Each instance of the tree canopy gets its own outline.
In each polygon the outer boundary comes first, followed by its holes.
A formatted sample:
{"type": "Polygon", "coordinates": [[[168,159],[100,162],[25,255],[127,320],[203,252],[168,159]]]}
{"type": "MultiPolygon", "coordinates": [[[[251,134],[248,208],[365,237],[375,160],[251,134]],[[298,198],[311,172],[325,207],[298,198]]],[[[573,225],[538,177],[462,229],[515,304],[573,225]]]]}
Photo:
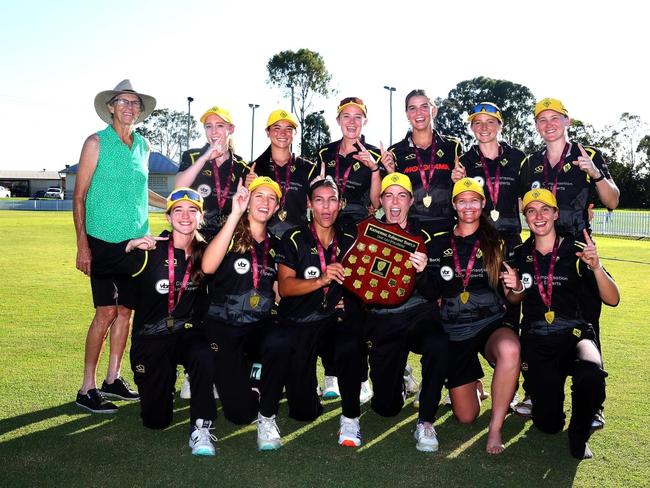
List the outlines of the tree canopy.
{"type": "MultiPolygon", "coordinates": [[[[157,109],[145,120],[144,124],[136,129],[137,132],[148,139],[151,145],[152,150],[158,152],[175,161],[179,161],[183,150],[187,148],[188,140],[188,115],[184,112],[179,112],[168,109],[157,109]]],[[[190,122],[190,130],[189,139],[190,141],[196,138],[200,135],[196,128],[197,123],[192,115],[190,122]]]]}

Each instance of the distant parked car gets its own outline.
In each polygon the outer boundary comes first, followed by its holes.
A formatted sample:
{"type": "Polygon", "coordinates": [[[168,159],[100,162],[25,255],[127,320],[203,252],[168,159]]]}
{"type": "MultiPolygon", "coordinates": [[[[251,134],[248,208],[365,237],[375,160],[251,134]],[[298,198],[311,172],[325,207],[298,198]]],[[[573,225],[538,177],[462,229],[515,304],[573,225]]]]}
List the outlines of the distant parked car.
{"type": "Polygon", "coordinates": [[[61,188],[57,187],[51,187],[44,193],[44,198],[48,198],[59,199],[63,200],[64,198],[64,192],[61,188]]]}
{"type": "Polygon", "coordinates": [[[37,199],[44,198],[46,191],[44,190],[37,190],[33,195],[31,199],[37,199]]]}
{"type": "Polygon", "coordinates": [[[9,189],[2,186],[0,186],[0,198],[7,198],[11,197],[11,193],[9,189]]]}

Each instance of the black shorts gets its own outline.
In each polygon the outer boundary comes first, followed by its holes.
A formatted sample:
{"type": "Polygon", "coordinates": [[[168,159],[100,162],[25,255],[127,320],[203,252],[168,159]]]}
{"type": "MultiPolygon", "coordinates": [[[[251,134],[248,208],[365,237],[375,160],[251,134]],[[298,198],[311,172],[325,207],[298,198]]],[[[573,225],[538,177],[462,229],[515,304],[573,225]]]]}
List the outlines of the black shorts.
{"type": "Polygon", "coordinates": [[[479,352],[485,358],[485,350],[486,344],[493,332],[500,328],[506,327],[512,329],[509,325],[503,322],[503,317],[486,326],[475,337],[460,341],[449,341],[448,350],[447,382],[446,385],[448,389],[458,387],[475,381],[483,377],[484,373],[478,357],[479,352]]]}
{"type": "Polygon", "coordinates": [[[92,258],[91,265],[91,275],[90,280],[94,307],[121,305],[133,309],[133,297],[132,281],[130,277],[123,275],[102,275],[101,277],[93,274],[92,269],[109,253],[113,253],[116,245],[96,238],[89,235],[88,240],[92,258]]]}

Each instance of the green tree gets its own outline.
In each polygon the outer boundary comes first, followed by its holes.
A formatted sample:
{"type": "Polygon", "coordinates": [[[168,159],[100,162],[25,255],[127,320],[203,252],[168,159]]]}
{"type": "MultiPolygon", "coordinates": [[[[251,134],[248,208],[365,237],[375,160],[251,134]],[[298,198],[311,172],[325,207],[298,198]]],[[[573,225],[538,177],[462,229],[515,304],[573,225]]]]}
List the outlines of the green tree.
{"type": "MultiPolygon", "coordinates": [[[[172,160],[179,161],[183,150],[187,148],[188,142],[188,115],[184,112],[179,112],[168,109],[156,109],[136,131],[148,139],[151,145],[151,149],[162,154],[172,160]]],[[[193,116],[191,115],[189,141],[196,139],[200,134],[196,129],[197,123],[193,116]]]]}
{"type": "Polygon", "coordinates": [[[309,114],[305,119],[302,133],[303,137],[302,150],[302,155],[306,158],[312,161],[317,161],[317,157],[318,149],[331,141],[330,129],[321,111],[309,114]]]}
{"type": "MultiPolygon", "coordinates": [[[[314,96],[318,95],[326,97],[335,92],[329,87],[332,77],[326,68],[324,60],[320,54],[311,50],[302,48],[297,51],[283,51],[271,57],[267,64],[268,79],[267,83],[280,89],[284,96],[292,100],[292,111],[297,115],[302,127],[305,123],[307,113],[311,110],[314,96]]],[[[301,148],[304,129],[301,133],[301,148]]]]}
{"type": "Polygon", "coordinates": [[[503,136],[509,143],[527,152],[533,151],[538,141],[534,126],[533,113],[535,98],[530,89],[525,86],[510,81],[493,79],[481,76],[470,80],[461,81],[449,93],[446,99],[437,98],[436,103],[439,107],[439,111],[436,121],[438,127],[442,133],[459,138],[465,147],[471,145],[473,138],[468,129],[467,118],[469,111],[477,102],[488,101],[497,104],[503,112],[504,117],[503,136]]]}

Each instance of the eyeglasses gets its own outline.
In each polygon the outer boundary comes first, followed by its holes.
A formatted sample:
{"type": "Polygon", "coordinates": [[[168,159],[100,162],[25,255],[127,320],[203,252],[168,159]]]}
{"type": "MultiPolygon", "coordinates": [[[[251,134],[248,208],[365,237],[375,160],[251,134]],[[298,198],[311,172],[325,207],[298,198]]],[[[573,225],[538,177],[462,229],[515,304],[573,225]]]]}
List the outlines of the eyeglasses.
{"type": "Polygon", "coordinates": [[[475,114],[481,113],[483,112],[493,114],[497,114],[501,115],[501,111],[498,106],[492,103],[488,102],[483,102],[474,106],[470,115],[475,114]]]}
{"type": "Polygon", "coordinates": [[[141,109],[142,107],[142,103],[140,99],[136,100],[129,100],[122,98],[115,98],[112,103],[121,107],[126,107],[130,106],[134,108],[141,109]]]}

